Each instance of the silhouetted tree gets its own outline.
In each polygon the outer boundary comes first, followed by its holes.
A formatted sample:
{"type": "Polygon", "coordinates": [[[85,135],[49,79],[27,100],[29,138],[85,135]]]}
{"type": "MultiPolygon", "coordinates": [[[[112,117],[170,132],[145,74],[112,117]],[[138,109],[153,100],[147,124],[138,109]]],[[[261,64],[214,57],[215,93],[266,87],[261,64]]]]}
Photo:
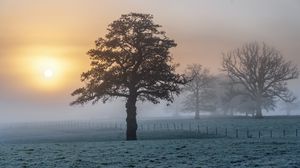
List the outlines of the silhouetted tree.
{"type": "Polygon", "coordinates": [[[199,119],[200,117],[200,111],[214,111],[215,109],[215,101],[216,99],[214,91],[212,88],[213,82],[213,76],[209,74],[209,70],[202,67],[202,66],[198,64],[194,64],[188,66],[185,71],[186,76],[191,79],[186,85],[184,89],[187,93],[187,94],[183,103],[184,103],[184,110],[186,111],[195,112],[195,119],[199,119]]]}
{"type": "Polygon", "coordinates": [[[104,38],[100,38],[95,41],[96,47],[87,52],[91,60],[91,69],[81,75],[81,80],[85,82],[85,86],[74,91],[71,95],[79,97],[70,105],[79,104],[83,104],[90,101],[94,104],[100,100],[104,103],[114,97],[122,97],[126,99],[127,125],[126,140],[136,140],[137,121],[136,120],[136,104],[137,100],[143,101],[147,100],[155,104],[159,102],[160,99],[172,102],[174,94],[180,94],[180,85],[185,84],[187,81],[183,75],[175,74],[175,69],[179,64],[172,64],[172,57],[170,54],[169,49],[176,46],[175,42],[167,37],[164,31],[158,30],[161,26],[153,22],[153,16],[149,14],[130,13],[123,15],[117,20],[113,21],[108,27],[108,32],[104,38]]]}
{"type": "Polygon", "coordinates": [[[262,115],[262,109],[271,109],[275,107],[276,100],[280,99],[286,102],[292,102],[295,98],[292,94],[287,87],[287,81],[289,80],[298,78],[299,73],[297,67],[290,62],[285,61],[283,57],[279,51],[275,49],[264,44],[260,44],[255,42],[244,45],[240,48],[235,49],[223,55],[223,69],[227,72],[229,76],[232,80],[241,84],[246,88],[248,96],[255,102],[256,106],[256,117],[261,119],[262,115]]]}

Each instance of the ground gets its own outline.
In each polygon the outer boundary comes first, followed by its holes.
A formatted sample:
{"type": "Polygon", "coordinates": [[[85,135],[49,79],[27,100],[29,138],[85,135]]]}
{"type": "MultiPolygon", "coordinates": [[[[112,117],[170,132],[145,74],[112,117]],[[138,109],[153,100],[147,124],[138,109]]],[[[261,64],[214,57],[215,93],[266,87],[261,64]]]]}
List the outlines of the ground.
{"type": "Polygon", "coordinates": [[[144,122],[144,128],[138,132],[140,141],[123,141],[123,130],[112,128],[99,128],[95,129],[87,127],[74,129],[66,128],[59,126],[63,131],[59,132],[57,128],[45,130],[44,127],[38,131],[30,131],[23,129],[22,134],[13,128],[7,129],[2,129],[0,141],[0,167],[10,168],[23,167],[37,168],[48,167],[112,167],[176,167],[180,168],[213,167],[295,167],[300,167],[300,137],[296,135],[295,131],[299,126],[299,118],[294,118],[290,119],[284,118],[271,118],[263,120],[235,119],[206,119],[200,120],[201,125],[200,133],[197,128],[199,121],[182,120],[170,121],[168,126],[158,123],[162,121],[152,121],[144,122]],[[247,138],[245,133],[246,128],[250,131],[251,137],[247,138]],[[235,137],[235,130],[240,129],[240,134],[238,138],[235,137]],[[214,126],[218,126],[219,131],[216,136],[214,126]],[[228,128],[228,136],[224,136],[224,129],[228,128]],[[172,123],[177,123],[174,129],[171,128],[172,123]],[[205,125],[210,128],[207,135],[205,125]],[[282,130],[286,130],[286,135],[283,137],[282,130]],[[274,131],[272,136],[270,136],[270,130],[274,131]],[[262,136],[258,137],[258,132],[261,132],[262,136]],[[50,133],[55,135],[49,136],[45,135],[50,133]],[[184,123],[182,129],[180,122],[184,123]]]}
{"type": "Polygon", "coordinates": [[[124,141],[100,142],[85,142],[63,143],[18,144],[9,144],[1,145],[0,162],[0,167],[12,168],[19,167],[34,167],[38,168],[45,167],[111,167],[173,167],[189,167],[193,168],[200,167],[300,167],[300,142],[296,139],[274,139],[270,141],[269,139],[241,139],[219,138],[213,139],[192,139],[160,140],[124,141]]]}

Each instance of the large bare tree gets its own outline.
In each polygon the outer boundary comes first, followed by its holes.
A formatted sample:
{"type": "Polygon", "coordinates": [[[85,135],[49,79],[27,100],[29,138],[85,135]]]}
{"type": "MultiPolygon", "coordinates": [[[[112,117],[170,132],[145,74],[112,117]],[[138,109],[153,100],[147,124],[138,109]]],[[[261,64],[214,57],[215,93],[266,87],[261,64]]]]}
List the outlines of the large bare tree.
{"type": "Polygon", "coordinates": [[[277,100],[280,99],[286,102],[291,102],[295,100],[295,98],[292,94],[287,87],[287,81],[289,80],[298,78],[299,72],[296,65],[293,65],[291,61],[286,61],[280,52],[274,48],[268,46],[264,43],[253,42],[244,45],[227,53],[223,54],[223,64],[222,64],[224,71],[226,71],[231,79],[235,82],[241,83],[246,89],[247,93],[256,104],[256,117],[261,119],[262,115],[262,109],[266,109],[266,110],[274,108],[277,100]]]}
{"type": "Polygon", "coordinates": [[[127,140],[136,140],[137,121],[136,120],[136,104],[137,100],[143,101],[147,100],[155,104],[160,100],[173,101],[173,95],[180,92],[180,86],[187,82],[184,76],[176,73],[175,69],[178,65],[172,63],[172,57],[168,49],[176,46],[175,42],[167,37],[164,31],[159,30],[161,26],[153,22],[153,16],[148,14],[131,13],[123,15],[117,20],[113,21],[108,27],[108,32],[104,38],[100,38],[95,41],[96,47],[88,52],[91,60],[91,69],[81,75],[81,80],[85,82],[85,86],[76,90],[71,95],[78,96],[76,100],[70,104],[84,104],[92,100],[93,104],[100,100],[104,103],[108,100],[114,97],[122,97],[126,99],[126,105],[127,119],[126,117],[127,127],[126,136],[127,140]]]}
{"type": "Polygon", "coordinates": [[[188,65],[185,71],[186,76],[190,79],[191,79],[186,85],[184,88],[187,94],[183,103],[184,103],[184,110],[187,111],[191,112],[195,112],[195,119],[199,119],[200,117],[200,111],[212,111],[215,109],[214,106],[215,95],[213,89],[212,91],[213,79],[214,79],[212,75],[210,75],[209,70],[205,68],[201,67],[203,66],[199,64],[191,64],[193,65],[188,65]]]}

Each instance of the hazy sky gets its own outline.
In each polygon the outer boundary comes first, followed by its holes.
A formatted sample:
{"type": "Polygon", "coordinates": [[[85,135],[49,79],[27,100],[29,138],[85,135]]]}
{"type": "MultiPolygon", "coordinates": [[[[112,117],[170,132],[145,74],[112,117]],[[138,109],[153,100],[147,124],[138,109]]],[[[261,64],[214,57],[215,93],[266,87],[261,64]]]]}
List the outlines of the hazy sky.
{"type": "MultiPolygon", "coordinates": [[[[112,115],[121,117],[125,116],[124,102],[113,103],[71,107],[67,104],[74,99],[69,95],[72,91],[81,85],[79,78],[81,73],[89,68],[89,61],[86,52],[94,46],[94,40],[106,33],[107,25],[124,14],[131,12],[140,12],[153,14],[155,22],[162,25],[168,36],[178,42],[178,47],[172,50],[176,62],[181,64],[179,71],[183,70],[187,64],[199,63],[207,67],[214,73],[219,73],[222,53],[239,46],[243,43],[251,41],[262,41],[279,49],[288,60],[292,60],[295,64],[300,65],[300,0],[294,0],[184,0],[125,0],[119,1],[105,0],[0,0],[0,108],[0,122],[61,119],[83,119],[106,118],[112,115]],[[49,69],[51,70],[50,77],[46,77],[49,69]]],[[[140,107],[139,116],[154,116],[153,112],[147,111],[140,107]]],[[[300,96],[298,89],[299,80],[291,82],[291,88],[300,96]]],[[[164,106],[154,106],[155,111],[164,111],[164,106]]]]}

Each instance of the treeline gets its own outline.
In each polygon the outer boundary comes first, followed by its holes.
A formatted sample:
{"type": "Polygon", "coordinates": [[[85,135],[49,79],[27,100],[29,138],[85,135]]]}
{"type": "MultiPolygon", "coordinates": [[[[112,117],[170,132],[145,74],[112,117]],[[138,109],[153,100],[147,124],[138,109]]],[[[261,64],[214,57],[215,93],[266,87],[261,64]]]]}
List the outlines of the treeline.
{"type": "Polygon", "coordinates": [[[190,80],[184,88],[180,99],[182,104],[182,111],[187,112],[194,112],[197,120],[200,116],[200,112],[216,115],[226,115],[243,114],[247,116],[252,116],[258,118],[262,118],[262,110],[267,111],[274,110],[280,101],[282,109],[289,113],[299,107],[295,97],[288,88],[287,81],[298,78],[299,73],[297,67],[290,62],[285,60],[279,51],[263,43],[254,42],[246,44],[241,47],[228,52],[223,55],[222,69],[223,73],[216,75],[212,75],[209,70],[198,64],[188,65],[184,73],[190,80]]]}

